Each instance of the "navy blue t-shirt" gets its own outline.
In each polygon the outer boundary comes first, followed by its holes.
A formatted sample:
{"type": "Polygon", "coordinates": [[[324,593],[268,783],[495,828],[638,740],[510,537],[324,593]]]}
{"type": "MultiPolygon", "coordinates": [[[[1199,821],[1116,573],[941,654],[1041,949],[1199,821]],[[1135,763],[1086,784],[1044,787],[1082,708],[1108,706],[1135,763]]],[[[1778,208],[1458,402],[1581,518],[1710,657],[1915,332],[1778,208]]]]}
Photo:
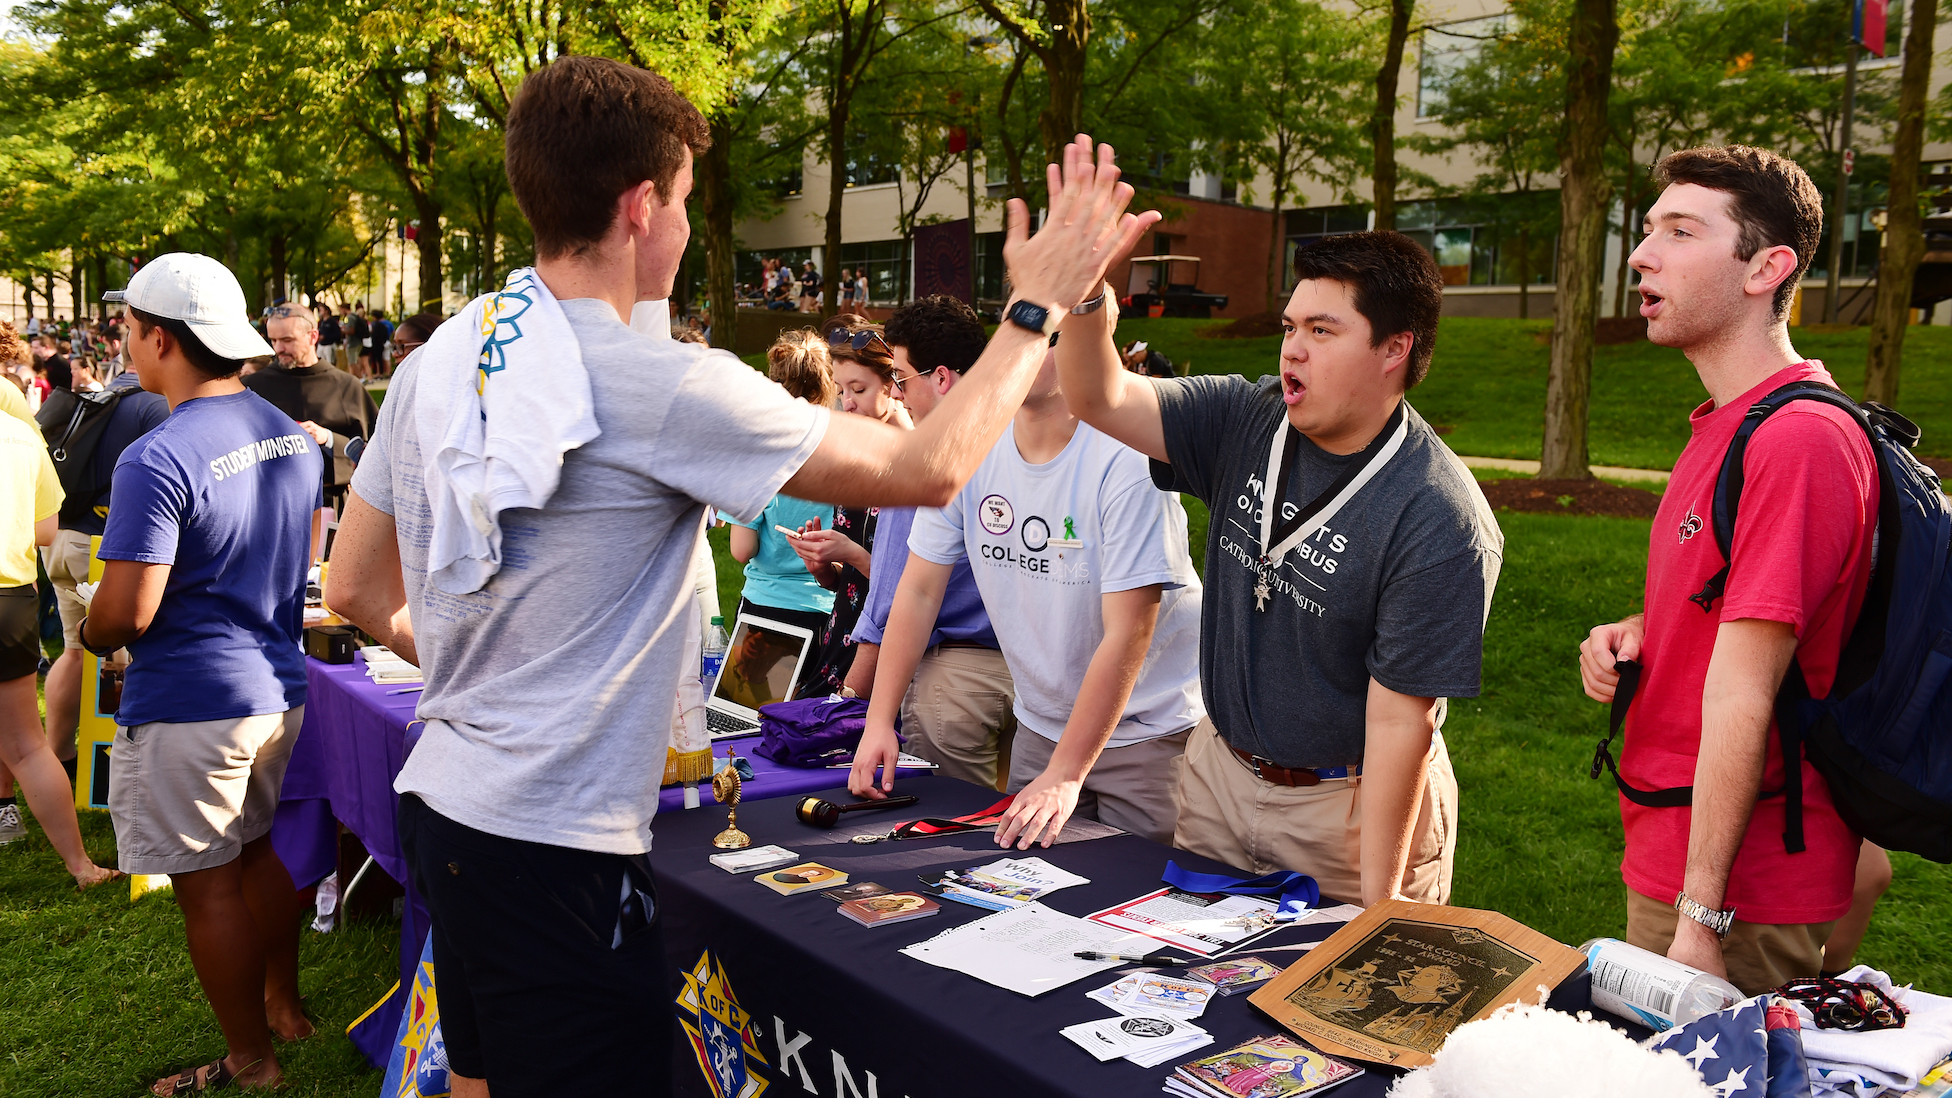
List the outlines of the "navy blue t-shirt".
{"type": "Polygon", "coordinates": [[[106,532],[101,512],[111,500],[107,488],[116,463],[124,451],[140,437],[162,423],[170,414],[167,402],[161,395],[142,391],[137,376],[123,372],[107,384],[107,390],[131,390],[118,402],[100,436],[92,463],[95,483],[103,486],[94,509],[80,517],[62,521],[61,528],[99,536],[106,532]]]}
{"type": "Polygon", "coordinates": [[[310,563],[311,517],[322,502],[322,456],[316,444],[289,418],[254,393],[248,391],[183,402],[163,423],[128,447],[117,462],[100,558],[172,565],[160,606],[146,634],[128,646],[132,656],[116,722],[129,727],[156,721],[183,723],[281,712],[305,703],[307,682],[302,645],[304,590],[310,563]]]}

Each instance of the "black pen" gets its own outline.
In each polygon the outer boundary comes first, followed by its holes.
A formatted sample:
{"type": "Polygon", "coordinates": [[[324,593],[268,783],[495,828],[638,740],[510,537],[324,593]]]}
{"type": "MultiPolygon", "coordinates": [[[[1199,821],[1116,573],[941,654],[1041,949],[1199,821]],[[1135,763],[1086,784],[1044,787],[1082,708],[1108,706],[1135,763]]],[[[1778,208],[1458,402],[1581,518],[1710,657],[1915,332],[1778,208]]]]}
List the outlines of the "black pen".
{"type": "Polygon", "coordinates": [[[1113,961],[1139,963],[1163,967],[1174,967],[1188,965],[1194,962],[1187,959],[1175,957],[1162,952],[1145,955],[1129,955],[1090,951],[1079,951],[1074,954],[1077,958],[1092,961],[1113,961]]]}

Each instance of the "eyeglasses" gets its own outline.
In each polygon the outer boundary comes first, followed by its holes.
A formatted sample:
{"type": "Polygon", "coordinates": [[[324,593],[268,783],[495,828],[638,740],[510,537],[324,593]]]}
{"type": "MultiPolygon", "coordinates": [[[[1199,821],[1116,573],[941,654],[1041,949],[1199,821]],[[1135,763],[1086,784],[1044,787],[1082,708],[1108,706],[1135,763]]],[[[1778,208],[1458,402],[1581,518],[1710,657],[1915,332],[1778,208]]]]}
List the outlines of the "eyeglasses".
{"type": "Polygon", "coordinates": [[[917,373],[904,377],[896,377],[893,382],[898,393],[905,393],[905,385],[911,382],[918,381],[933,375],[934,370],[924,373],[917,373]]]}
{"type": "Polygon", "coordinates": [[[830,330],[827,335],[828,343],[835,348],[846,346],[857,352],[865,350],[871,346],[879,345],[878,353],[892,358],[892,350],[879,333],[870,329],[852,332],[842,327],[837,327],[830,330]]]}
{"type": "Polygon", "coordinates": [[[1776,994],[1804,1004],[1810,1009],[1818,1028],[1864,1032],[1905,1027],[1908,1010],[1876,985],[1832,979],[1802,979],[1789,982],[1774,990],[1776,994]]]}

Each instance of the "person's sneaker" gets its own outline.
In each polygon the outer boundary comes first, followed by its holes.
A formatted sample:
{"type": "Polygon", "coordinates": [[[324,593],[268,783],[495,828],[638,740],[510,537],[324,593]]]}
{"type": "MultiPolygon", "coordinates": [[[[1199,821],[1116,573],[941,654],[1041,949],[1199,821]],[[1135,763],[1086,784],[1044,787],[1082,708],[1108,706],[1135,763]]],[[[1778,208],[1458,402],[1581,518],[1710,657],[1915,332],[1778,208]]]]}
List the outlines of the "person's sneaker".
{"type": "Polygon", "coordinates": [[[24,838],[29,834],[16,804],[0,805],[0,846],[24,838]]]}

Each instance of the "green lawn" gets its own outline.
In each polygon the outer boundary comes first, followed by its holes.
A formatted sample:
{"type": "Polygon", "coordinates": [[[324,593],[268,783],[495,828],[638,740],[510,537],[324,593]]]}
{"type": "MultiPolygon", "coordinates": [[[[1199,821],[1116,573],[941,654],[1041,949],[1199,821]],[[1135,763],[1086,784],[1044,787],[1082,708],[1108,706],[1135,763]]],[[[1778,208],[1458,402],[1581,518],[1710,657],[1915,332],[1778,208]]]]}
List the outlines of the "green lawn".
{"type": "MultiPolygon", "coordinates": [[[[1427,421],[1452,428],[1445,439],[1461,455],[1538,459],[1548,359],[1549,322],[1452,317],[1441,322],[1431,373],[1410,399],[1427,421]]],[[[1668,469],[1688,438],[1687,414],[1706,398],[1693,369],[1680,352],[1643,342],[1597,349],[1590,420],[1592,461],[1597,465],[1668,469]]],[[[1918,422],[1924,435],[1920,453],[1952,457],[1952,328],[1915,326],[1908,333],[1898,409],[1918,422]]],[[[1178,319],[1121,320],[1118,340],[1144,339],[1195,373],[1237,373],[1253,378],[1277,369],[1279,338],[1201,339],[1195,331],[1214,322],[1178,319]]],[[[1846,390],[1861,394],[1868,328],[1791,332],[1800,353],[1825,360],[1846,390]]]]}

